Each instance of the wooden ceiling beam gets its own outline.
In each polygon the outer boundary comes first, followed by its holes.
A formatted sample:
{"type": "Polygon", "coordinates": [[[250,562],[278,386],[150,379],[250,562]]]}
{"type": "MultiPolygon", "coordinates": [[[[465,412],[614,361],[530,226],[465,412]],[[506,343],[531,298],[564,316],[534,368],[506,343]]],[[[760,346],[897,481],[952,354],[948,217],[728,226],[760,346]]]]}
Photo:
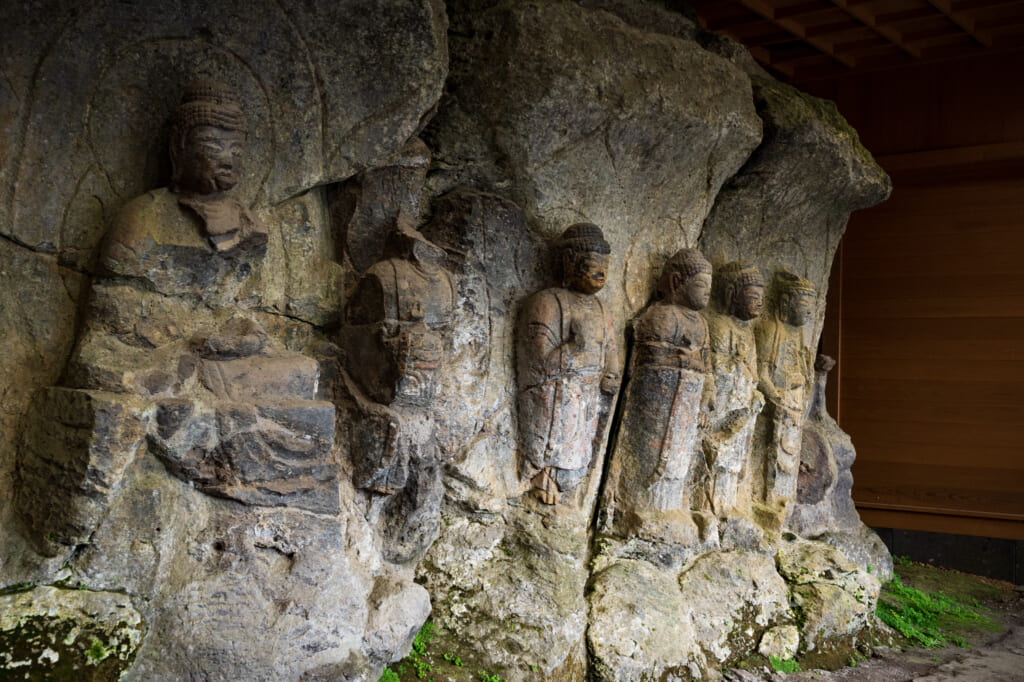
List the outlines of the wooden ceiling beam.
{"type": "Polygon", "coordinates": [[[910,56],[918,58],[920,54],[904,43],[899,34],[891,25],[879,24],[876,18],[877,13],[873,13],[870,7],[865,7],[866,3],[853,0],[832,0],[833,3],[844,10],[853,17],[866,25],[910,56]]]}
{"type": "Polygon", "coordinates": [[[1001,32],[996,30],[992,30],[993,45],[993,49],[1011,49],[1020,48],[1024,43],[1024,32],[1018,27],[1006,27],[1009,29],[1005,32],[1001,32]]]}
{"type": "Polygon", "coordinates": [[[820,51],[850,68],[854,66],[853,61],[834,54],[830,43],[812,36],[807,36],[806,26],[792,18],[779,18],[775,17],[776,8],[764,0],[738,0],[745,8],[767,19],[775,21],[779,26],[788,31],[797,38],[803,40],[812,45],[820,51]]]}
{"type": "Polygon", "coordinates": [[[954,12],[969,11],[979,9],[985,9],[1005,5],[1019,4],[1020,0],[953,0],[952,4],[952,8],[954,12]]]}
{"type": "Polygon", "coordinates": [[[837,52],[848,52],[867,47],[877,47],[881,45],[892,47],[891,43],[874,33],[869,37],[859,38],[835,43],[834,47],[837,52]]]}
{"type": "Polygon", "coordinates": [[[814,48],[804,43],[796,43],[793,47],[769,50],[769,64],[774,67],[812,58],[820,57],[823,55],[814,48]]]}
{"type": "Polygon", "coordinates": [[[791,81],[803,81],[820,78],[826,78],[838,76],[848,72],[848,70],[833,60],[827,62],[816,64],[808,64],[792,65],[789,69],[790,73],[788,75],[791,81]]]}
{"type": "Polygon", "coordinates": [[[951,26],[932,26],[915,30],[908,30],[900,34],[903,41],[908,44],[915,45],[925,40],[936,38],[950,38],[962,36],[966,37],[964,33],[951,26]]]}
{"type": "Polygon", "coordinates": [[[885,59],[891,60],[900,59],[905,61],[911,59],[910,57],[890,44],[887,43],[883,45],[876,45],[848,51],[847,55],[856,62],[858,69],[864,69],[866,64],[885,59]]]}
{"type": "Polygon", "coordinates": [[[834,36],[858,28],[862,27],[862,24],[850,18],[846,18],[842,20],[810,26],[806,27],[806,37],[820,37],[824,40],[828,40],[830,36],[834,36]]]}
{"type": "Polygon", "coordinates": [[[996,29],[1006,27],[1014,27],[1024,25],[1024,13],[1017,16],[1008,16],[983,20],[974,21],[974,27],[979,31],[996,29]]]}
{"type": "Polygon", "coordinates": [[[930,0],[928,2],[979,44],[985,47],[991,47],[992,43],[991,37],[978,30],[969,20],[965,18],[955,6],[952,0],[930,0]]]}
{"type": "Polygon", "coordinates": [[[747,46],[747,48],[753,58],[760,63],[766,65],[770,63],[771,53],[768,49],[758,46],[747,46]]]}
{"type": "Polygon", "coordinates": [[[819,67],[825,65],[831,65],[844,70],[841,66],[836,65],[836,62],[828,55],[819,53],[811,55],[795,56],[784,60],[780,60],[771,66],[780,70],[787,70],[791,71],[803,68],[812,67],[819,67]]]}
{"type": "Polygon", "coordinates": [[[757,20],[737,25],[730,29],[730,34],[745,44],[748,39],[756,39],[762,36],[777,34],[783,34],[787,36],[791,39],[791,35],[772,21],[757,17],[757,20]]]}
{"type": "Polygon", "coordinates": [[[794,40],[793,34],[778,28],[774,33],[768,33],[742,39],[740,42],[747,46],[756,47],[762,47],[769,46],[794,40]]]}
{"type": "Polygon", "coordinates": [[[830,3],[819,0],[811,0],[773,9],[772,14],[772,19],[777,20],[809,15],[834,9],[830,3]]]}
{"type": "Polygon", "coordinates": [[[886,26],[904,21],[921,18],[929,16],[934,16],[936,10],[928,7],[920,7],[916,8],[908,9],[898,11],[880,12],[874,16],[875,21],[878,26],[886,26]]]}
{"type": "Polygon", "coordinates": [[[935,45],[924,46],[922,49],[923,58],[928,59],[935,59],[952,58],[970,55],[971,54],[977,54],[980,48],[974,42],[947,43],[935,45]]]}
{"type": "Polygon", "coordinates": [[[710,31],[719,32],[731,31],[737,27],[762,20],[761,16],[756,16],[750,13],[743,14],[731,14],[707,18],[705,27],[710,31]]]}

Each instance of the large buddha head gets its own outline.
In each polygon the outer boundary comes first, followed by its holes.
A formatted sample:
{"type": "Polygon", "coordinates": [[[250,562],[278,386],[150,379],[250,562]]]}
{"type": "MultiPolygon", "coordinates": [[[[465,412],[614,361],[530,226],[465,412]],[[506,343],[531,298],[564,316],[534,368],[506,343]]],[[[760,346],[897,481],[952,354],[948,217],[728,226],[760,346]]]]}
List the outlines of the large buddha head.
{"type": "Polygon", "coordinates": [[[228,86],[214,81],[205,80],[192,83],[184,91],[172,121],[170,137],[170,154],[172,166],[172,189],[180,192],[198,194],[211,194],[232,189],[239,182],[243,150],[247,132],[246,120],[235,94],[228,86]]]}

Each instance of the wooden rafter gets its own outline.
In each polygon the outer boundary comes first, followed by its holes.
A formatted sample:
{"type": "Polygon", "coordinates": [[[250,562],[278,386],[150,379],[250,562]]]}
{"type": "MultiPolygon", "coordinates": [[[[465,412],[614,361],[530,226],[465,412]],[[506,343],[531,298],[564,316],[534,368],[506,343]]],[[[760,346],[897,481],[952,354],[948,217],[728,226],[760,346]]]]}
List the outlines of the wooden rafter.
{"type": "Polygon", "coordinates": [[[929,4],[941,12],[951,21],[959,27],[981,45],[987,47],[991,47],[992,41],[990,36],[985,36],[976,30],[970,22],[965,20],[963,16],[954,8],[952,0],[929,0],[929,4]]]}
{"type": "MultiPolygon", "coordinates": [[[[765,18],[773,21],[796,37],[807,42],[822,52],[851,68],[855,65],[849,59],[832,53],[830,44],[817,38],[808,37],[805,25],[797,20],[793,16],[780,18],[776,16],[778,9],[764,0],[738,0],[745,8],[765,18]]],[[[822,3],[814,3],[820,6],[822,3]]]]}
{"type": "Polygon", "coordinates": [[[924,60],[957,58],[992,49],[1004,50],[1024,47],[1024,0],[690,0],[707,29],[723,32],[749,47],[755,59],[767,68],[793,80],[819,77],[836,71],[869,70],[898,67],[924,60]]]}
{"type": "Polygon", "coordinates": [[[909,55],[915,57],[920,56],[903,42],[898,32],[894,29],[892,24],[882,24],[878,22],[876,16],[864,3],[853,0],[831,0],[838,6],[888,40],[895,46],[909,55]]]}

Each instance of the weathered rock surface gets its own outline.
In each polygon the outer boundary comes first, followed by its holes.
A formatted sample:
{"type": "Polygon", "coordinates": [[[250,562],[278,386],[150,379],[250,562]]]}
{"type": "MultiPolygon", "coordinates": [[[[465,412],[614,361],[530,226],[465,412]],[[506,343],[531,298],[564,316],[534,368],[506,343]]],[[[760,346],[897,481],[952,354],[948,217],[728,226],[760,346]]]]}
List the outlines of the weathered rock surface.
{"type": "Polygon", "coordinates": [[[800,630],[794,625],[784,625],[769,629],[764,633],[758,646],[758,652],[763,656],[770,659],[774,657],[784,660],[792,659],[798,653],[800,642],[800,630]]]}
{"type": "Polygon", "coordinates": [[[715,265],[743,258],[754,262],[769,281],[777,269],[784,269],[811,280],[818,293],[813,323],[807,327],[807,337],[817,340],[824,315],[828,278],[834,254],[851,211],[883,202],[891,190],[891,182],[859,140],[856,133],[838,113],[833,103],[811,97],[773,79],[754,75],[751,80],[757,110],[764,123],[764,139],[742,170],[724,185],[701,231],[700,248],[715,265]]]}
{"type": "Polygon", "coordinates": [[[763,632],[773,626],[790,621],[789,594],[786,583],[776,571],[770,556],[745,551],[707,553],[685,569],[678,579],[683,600],[692,610],[696,639],[710,660],[721,662],[737,659],[756,648],[763,632]]]}
{"type": "Polygon", "coordinates": [[[87,542],[121,488],[125,472],[143,445],[147,429],[153,417],[153,408],[137,397],[54,387],[40,392],[30,414],[20,460],[17,508],[24,513],[30,538],[43,548],[58,543],[71,546],[87,542]]]}
{"type": "Polygon", "coordinates": [[[502,517],[479,513],[476,520],[446,509],[443,532],[431,548],[419,569],[419,581],[430,591],[435,605],[432,618],[440,628],[437,647],[466,648],[468,643],[484,667],[511,679],[521,679],[536,671],[546,679],[583,679],[587,665],[584,637],[587,627],[587,603],[583,595],[588,575],[586,561],[589,545],[580,528],[586,526],[587,515],[577,509],[547,508],[527,497],[519,505],[508,508],[502,517]]]}
{"type": "Polygon", "coordinates": [[[857,455],[849,436],[827,412],[825,394],[828,373],[835,362],[826,356],[819,356],[816,365],[816,378],[807,420],[804,425],[797,501],[790,509],[786,525],[794,532],[805,538],[819,540],[837,547],[845,557],[884,582],[893,576],[893,562],[890,553],[876,533],[861,522],[852,498],[853,479],[850,469],[857,455]]]}
{"type": "Polygon", "coordinates": [[[851,645],[851,640],[873,620],[881,584],[877,578],[849,561],[834,547],[821,543],[795,539],[783,543],[776,556],[778,571],[791,586],[793,606],[801,613],[802,647],[809,652],[826,643],[851,645]]]}
{"type": "MultiPolygon", "coordinates": [[[[589,516],[574,509],[548,513],[524,493],[527,482],[515,477],[520,445],[516,443],[511,342],[516,301],[552,282],[559,269],[535,239],[557,235],[570,223],[585,220],[599,224],[611,244],[610,278],[600,296],[620,329],[647,302],[664,257],[699,238],[714,246],[735,239],[736,250],[712,250],[720,258],[756,260],[771,275],[777,265],[805,272],[805,262],[791,263],[768,242],[740,250],[750,219],[728,226],[723,217],[728,210],[770,216],[773,201],[785,209],[814,255],[817,280],[827,276],[832,250],[851,209],[883,199],[888,182],[837,115],[764,77],[748,58],[723,59],[730,46],[709,38],[682,16],[635,2],[490,6],[452,2],[452,76],[436,117],[423,134],[435,154],[427,190],[442,194],[425,234],[447,248],[461,274],[466,302],[463,356],[453,376],[474,377],[480,388],[460,396],[453,412],[475,415],[462,430],[469,446],[447,463],[442,532],[417,572],[432,596],[441,645],[472,641],[486,668],[514,680],[527,676],[521,653],[529,650],[545,680],[582,674],[579,637],[586,629],[590,671],[604,679],[639,679],[644,669],[685,677],[756,649],[765,629],[793,623],[789,588],[771,560],[781,517],[723,518],[729,546],[755,550],[702,554],[718,547],[716,520],[703,517],[689,550],[682,552],[645,538],[603,539],[588,570],[584,544],[564,544],[550,533],[592,533],[589,516]],[[659,617],[661,610],[642,598],[666,577],[680,581],[678,604],[699,603],[693,622],[659,617]],[[803,188],[815,191],[828,183],[822,206],[789,206],[803,188]],[[693,646],[662,647],[671,628],[693,629],[693,646]],[[760,148],[759,121],[750,116],[750,101],[774,128],[760,148]],[[745,582],[718,562],[738,562],[758,579],[745,582]],[[772,185],[753,187],[761,179],[746,170],[760,158],[772,185]],[[788,147],[796,139],[816,150],[807,158],[788,147]],[[640,611],[661,626],[630,621],[624,614],[640,611]],[[565,581],[581,585],[590,581],[585,603],[565,581]],[[745,98],[751,73],[760,91],[745,98]],[[523,262],[533,267],[534,277],[523,276],[523,262]],[[836,227],[821,231],[822,215],[836,227]]],[[[786,235],[791,226],[773,216],[762,226],[766,235],[786,235]]],[[[803,346],[811,348],[818,329],[809,324],[803,346]]],[[[574,501],[583,512],[593,508],[586,493],[574,501]]],[[[597,437],[594,451],[605,452],[604,437],[597,437]]],[[[751,428],[760,404],[748,407],[751,428]]]]}
{"type": "Polygon", "coordinates": [[[657,569],[645,561],[621,560],[595,574],[588,589],[589,621],[587,640],[594,680],[625,680],[686,678],[699,675],[707,661],[696,639],[693,624],[693,604],[683,601],[674,572],[657,569]]]}
{"type": "Polygon", "coordinates": [[[20,576],[14,567],[20,564],[25,552],[32,553],[18,529],[12,504],[17,488],[14,477],[20,434],[29,418],[34,392],[57,381],[74,343],[74,323],[85,280],[80,274],[58,266],[53,258],[33,253],[4,239],[0,238],[0,306],[0,337],[3,349],[0,353],[0,544],[4,549],[0,554],[0,575],[11,575],[10,579],[1,582],[21,582],[29,578],[20,576]]]}
{"type": "Polygon", "coordinates": [[[126,595],[118,593],[41,586],[0,596],[0,675],[5,679],[14,679],[23,672],[35,679],[105,679],[117,679],[119,673],[131,665],[146,629],[140,614],[126,595]]]}
{"type": "Polygon", "coordinates": [[[10,92],[1,127],[12,131],[11,144],[0,158],[0,233],[37,250],[59,253],[61,261],[79,269],[88,265],[104,227],[126,201],[166,182],[169,167],[152,151],[166,149],[166,121],[184,84],[200,76],[213,77],[234,86],[242,95],[249,122],[250,148],[243,187],[247,204],[272,205],[316,185],[344,179],[391,156],[416,130],[439,96],[447,70],[446,19],[440,1],[318,2],[284,7],[273,2],[187,2],[99,2],[85,8],[70,2],[51,2],[45,11],[18,3],[4,6],[2,62],[11,73],[2,86],[10,92]],[[132,49],[123,49],[125,36],[132,36],[132,49]]]}
{"type": "Polygon", "coordinates": [[[446,18],[438,2],[307,3],[300,6],[181,3],[97,3],[84,8],[56,1],[48,7],[4,6],[2,127],[6,132],[0,155],[0,247],[7,298],[3,304],[3,447],[0,453],[1,584],[61,581],[127,594],[147,628],[124,679],[376,679],[383,664],[405,652],[430,610],[428,594],[411,581],[412,567],[396,567],[373,522],[369,501],[347,483],[348,463],[335,446],[334,382],[325,330],[337,322],[344,299],[345,269],[323,186],[396,157],[435,105],[447,69],[446,18]],[[157,187],[168,182],[167,123],[183,85],[199,77],[219,78],[238,91],[248,122],[247,157],[235,196],[267,232],[266,244],[221,257],[174,194],[157,187]],[[76,349],[66,370],[85,269],[97,273],[78,321],[76,349]]]}
{"type": "MultiPolygon", "coordinates": [[[[794,530],[835,544],[784,540],[780,513],[728,502],[763,487],[764,433],[752,430],[761,406],[752,373],[735,389],[722,380],[722,405],[743,419],[710,421],[736,462],[713,464],[695,399],[684,446],[693,461],[686,541],[675,546],[660,534],[604,536],[594,508],[606,483],[609,435],[618,424],[613,381],[584,406],[598,418],[576,453],[586,466],[555,473],[553,505],[525,473],[516,360],[517,320],[529,295],[567,285],[562,258],[548,241],[573,223],[596,223],[611,244],[607,283],[599,294],[576,289],[569,311],[549,332],[571,364],[598,343],[621,363],[627,357],[629,320],[647,305],[667,255],[698,244],[715,263],[750,259],[769,277],[780,267],[811,280],[821,293],[795,353],[816,347],[830,262],[848,213],[885,197],[888,182],[834,110],[766,77],[745,51],[657,3],[612,1],[492,3],[388,0],[301,3],[95,2],[85,8],[57,0],[41,5],[9,4],[0,10],[0,200],[0,324],[5,338],[0,371],[0,583],[80,584],[129,613],[134,638],[124,679],[237,679],[376,680],[385,664],[403,655],[429,614],[437,625],[436,647],[457,651],[506,680],[691,680],[760,648],[786,656],[850,643],[871,616],[878,582],[848,560],[887,569],[849,504],[851,448],[822,411],[810,419],[806,462],[811,470],[789,521],[794,530]],[[239,92],[248,120],[250,158],[231,199],[267,236],[225,255],[201,212],[167,188],[167,120],[183,84],[198,76],[219,78],[239,92]],[[449,35],[453,49],[452,76],[445,84],[449,35]]],[[[645,460],[653,426],[632,444],[645,460]]],[[[673,473],[672,502],[685,476],[673,473]]],[[[32,664],[50,665],[44,649],[32,664]]]]}
{"type": "MultiPolygon", "coordinates": [[[[505,194],[521,207],[534,229],[549,239],[579,220],[591,221],[606,231],[612,247],[608,298],[619,324],[643,307],[663,260],[681,246],[694,244],[719,188],[743,164],[760,139],[761,123],[751,106],[748,78],[730,63],[682,37],[637,28],[613,14],[567,2],[499,6],[476,12],[474,2],[450,4],[452,72],[435,122],[425,135],[442,170],[430,179],[435,188],[446,189],[461,184],[505,194]]],[[[687,22],[676,13],[662,12],[665,22],[687,22]]]]}

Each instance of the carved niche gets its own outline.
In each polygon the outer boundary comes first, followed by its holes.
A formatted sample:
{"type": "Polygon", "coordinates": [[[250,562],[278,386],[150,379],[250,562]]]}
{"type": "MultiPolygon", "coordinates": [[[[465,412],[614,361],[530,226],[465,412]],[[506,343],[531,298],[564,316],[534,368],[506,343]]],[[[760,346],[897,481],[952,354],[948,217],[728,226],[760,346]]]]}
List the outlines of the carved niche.
{"type": "Polygon", "coordinates": [[[742,261],[734,261],[723,266],[715,273],[714,310],[705,313],[710,335],[711,359],[715,383],[714,413],[710,416],[704,447],[710,470],[709,484],[712,507],[719,518],[749,517],[752,485],[750,466],[756,419],[764,404],[764,398],[758,389],[758,369],[754,325],[761,312],[764,295],[764,283],[759,270],[752,264],[742,261]]]}
{"type": "Polygon", "coordinates": [[[710,529],[701,511],[705,505],[699,425],[707,416],[715,390],[711,372],[709,334],[705,319],[698,313],[710,300],[713,268],[698,250],[682,249],[665,263],[657,286],[658,300],[648,306],[634,322],[632,354],[618,432],[612,456],[611,490],[612,526],[614,534],[691,547],[697,546],[710,529]]]}
{"type": "Polygon", "coordinates": [[[614,329],[610,315],[596,294],[604,287],[611,249],[599,227],[588,223],[579,223],[568,227],[555,242],[563,266],[563,286],[543,290],[530,297],[522,306],[516,332],[516,354],[520,459],[521,477],[531,480],[535,496],[544,504],[557,504],[561,495],[572,492],[590,469],[601,416],[610,409],[611,400],[618,388],[620,371],[614,329]]]}
{"type": "Polygon", "coordinates": [[[163,460],[169,471],[206,493],[255,505],[292,506],[327,513],[339,510],[335,467],[329,453],[334,440],[334,406],[317,398],[319,370],[316,360],[284,347],[282,319],[261,310],[260,273],[269,240],[265,226],[232,192],[239,180],[247,132],[246,119],[231,88],[217,82],[201,80],[187,87],[173,116],[170,139],[172,185],[139,196],[124,206],[104,240],[83,326],[67,372],[67,387],[51,387],[40,396],[25,434],[20,467],[23,484],[21,509],[29,527],[65,545],[85,540],[97,523],[131,462],[144,446],[163,460]]]}
{"type": "Polygon", "coordinates": [[[784,509],[796,494],[802,431],[809,392],[813,378],[812,352],[805,344],[802,328],[811,318],[816,293],[812,282],[792,273],[779,271],[773,283],[773,303],[771,314],[760,319],[755,327],[758,361],[759,389],[766,398],[765,417],[768,423],[768,445],[765,457],[764,502],[771,507],[784,509]]]}

